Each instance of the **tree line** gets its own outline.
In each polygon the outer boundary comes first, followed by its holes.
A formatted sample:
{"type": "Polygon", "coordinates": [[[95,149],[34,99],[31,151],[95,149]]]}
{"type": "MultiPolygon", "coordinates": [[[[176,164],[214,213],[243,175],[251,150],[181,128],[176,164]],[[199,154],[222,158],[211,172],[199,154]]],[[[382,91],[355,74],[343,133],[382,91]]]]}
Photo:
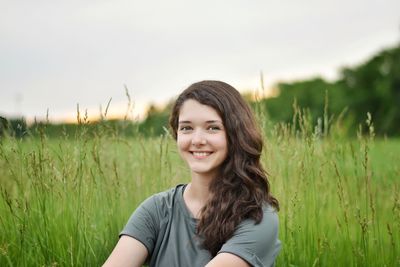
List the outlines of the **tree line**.
{"type": "MultiPolygon", "coordinates": [[[[320,77],[292,82],[280,82],[275,86],[278,93],[276,97],[257,99],[248,99],[253,108],[266,115],[263,119],[267,119],[272,123],[291,123],[298,110],[302,110],[308,117],[313,125],[318,124],[321,119],[340,119],[346,130],[348,135],[355,135],[360,125],[364,125],[369,113],[372,118],[376,134],[382,136],[400,136],[400,45],[397,46],[383,50],[357,66],[349,67],[343,67],[337,80],[330,82],[320,77]]],[[[45,134],[50,137],[68,136],[72,137],[77,135],[78,129],[95,135],[99,130],[109,134],[122,134],[128,136],[140,135],[147,136],[158,136],[165,133],[168,123],[168,118],[172,102],[171,100],[164,108],[158,108],[153,105],[148,109],[146,119],[140,122],[135,122],[124,120],[102,120],[94,122],[85,122],[77,124],[55,124],[40,122],[36,122],[28,126],[23,118],[17,119],[8,119],[0,116],[0,135],[12,135],[18,137],[45,134]]]]}

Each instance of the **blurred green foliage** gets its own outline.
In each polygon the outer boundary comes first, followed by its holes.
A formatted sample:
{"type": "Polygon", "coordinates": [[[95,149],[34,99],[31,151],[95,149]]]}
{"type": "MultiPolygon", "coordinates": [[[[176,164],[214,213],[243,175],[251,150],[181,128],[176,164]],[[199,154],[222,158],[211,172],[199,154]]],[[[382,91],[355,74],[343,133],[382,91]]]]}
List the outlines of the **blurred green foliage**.
{"type": "MultiPolygon", "coordinates": [[[[317,125],[320,121],[324,121],[323,125],[329,125],[326,121],[339,120],[348,135],[355,135],[361,126],[365,128],[365,121],[367,117],[367,112],[371,114],[376,134],[382,136],[400,136],[400,44],[398,46],[384,50],[358,66],[350,67],[345,67],[340,70],[340,77],[336,81],[330,82],[318,77],[307,80],[297,81],[289,83],[283,82],[277,84],[276,89],[280,92],[277,97],[267,98],[255,101],[250,99],[248,93],[246,98],[257,111],[265,114],[272,123],[291,123],[299,110],[303,114],[307,114],[313,125],[317,125]]],[[[77,124],[53,124],[38,122],[27,127],[24,119],[9,119],[1,118],[0,123],[0,136],[7,134],[18,137],[29,135],[38,135],[43,130],[50,137],[75,137],[78,128],[83,127],[90,133],[96,135],[96,129],[108,130],[110,135],[117,133],[126,136],[140,135],[147,136],[161,136],[168,127],[168,119],[173,101],[171,101],[164,107],[157,107],[151,104],[148,110],[146,119],[140,122],[125,120],[102,120],[95,122],[88,122],[84,120],[77,124]]]]}
{"type": "Polygon", "coordinates": [[[28,128],[26,122],[24,118],[17,118],[9,120],[4,117],[0,117],[0,137],[6,135],[12,136],[17,138],[21,138],[27,135],[28,131],[28,128]]]}
{"type": "Polygon", "coordinates": [[[383,51],[362,64],[353,68],[343,68],[340,72],[340,78],[336,81],[332,82],[328,82],[320,78],[313,79],[291,83],[280,83],[277,86],[281,94],[276,98],[263,99],[261,105],[273,121],[278,122],[280,121],[289,122],[293,119],[295,109],[292,108],[292,104],[296,101],[297,105],[310,111],[314,124],[317,124],[318,117],[322,119],[324,115],[335,116],[344,113],[343,122],[347,125],[349,133],[355,134],[360,124],[363,125],[367,117],[367,113],[371,114],[375,127],[375,132],[379,135],[385,135],[392,136],[400,134],[400,46],[383,51]]]}

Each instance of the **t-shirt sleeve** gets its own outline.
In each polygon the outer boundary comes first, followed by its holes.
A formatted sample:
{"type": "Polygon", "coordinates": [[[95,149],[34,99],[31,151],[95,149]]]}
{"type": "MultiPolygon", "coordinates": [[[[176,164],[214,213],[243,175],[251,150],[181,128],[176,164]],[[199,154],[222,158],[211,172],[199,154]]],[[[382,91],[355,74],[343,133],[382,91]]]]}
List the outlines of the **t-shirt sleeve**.
{"type": "Polygon", "coordinates": [[[281,246],[281,242],[278,238],[278,232],[279,222],[277,213],[271,208],[265,208],[262,221],[258,224],[255,224],[254,220],[246,220],[241,223],[236,230],[232,238],[229,239],[222,247],[218,253],[227,252],[238,256],[248,262],[251,266],[260,267],[267,267],[274,266],[275,259],[279,252],[281,246]]]}
{"type": "Polygon", "coordinates": [[[141,203],[137,209],[132,214],[124,228],[121,232],[119,236],[125,235],[133,237],[139,241],[144,244],[150,254],[152,254],[156,240],[157,235],[159,230],[159,220],[157,212],[157,208],[155,199],[154,195],[141,203]]]}

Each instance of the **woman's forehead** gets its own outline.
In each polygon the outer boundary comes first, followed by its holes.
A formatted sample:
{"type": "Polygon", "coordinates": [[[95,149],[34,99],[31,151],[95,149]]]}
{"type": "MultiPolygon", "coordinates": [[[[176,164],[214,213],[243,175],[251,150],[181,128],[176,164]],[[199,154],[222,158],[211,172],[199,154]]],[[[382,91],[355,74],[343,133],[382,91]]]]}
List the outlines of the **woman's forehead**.
{"type": "Polygon", "coordinates": [[[214,122],[218,122],[216,121],[222,122],[222,118],[219,115],[217,111],[213,108],[207,105],[204,105],[195,100],[189,99],[184,102],[181,107],[179,113],[179,119],[178,117],[179,122],[186,121],[195,121],[214,122]]]}

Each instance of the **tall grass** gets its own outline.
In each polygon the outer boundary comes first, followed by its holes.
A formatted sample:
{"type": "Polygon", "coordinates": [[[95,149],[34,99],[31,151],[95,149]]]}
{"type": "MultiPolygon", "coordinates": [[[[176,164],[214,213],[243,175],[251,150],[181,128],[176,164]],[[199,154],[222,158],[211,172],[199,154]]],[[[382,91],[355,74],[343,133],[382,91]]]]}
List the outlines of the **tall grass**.
{"type": "MultiPolygon", "coordinates": [[[[97,266],[103,263],[117,242],[119,232],[137,205],[148,196],[180,183],[188,182],[190,178],[184,163],[179,159],[174,142],[168,135],[157,138],[124,138],[106,128],[99,128],[95,135],[90,135],[85,131],[86,123],[83,119],[75,138],[47,139],[44,129],[40,129],[40,138],[19,140],[11,138],[3,138],[0,142],[0,266],[97,266]]],[[[360,132],[358,139],[343,138],[340,120],[333,121],[326,116],[313,126],[306,112],[296,107],[297,112],[291,124],[270,125],[265,114],[258,113],[266,139],[263,161],[269,173],[273,193],[280,202],[280,236],[283,246],[277,261],[277,266],[399,266],[400,214],[400,152],[400,141],[392,139],[375,140],[372,119],[367,121],[366,133],[360,132]]]]}

